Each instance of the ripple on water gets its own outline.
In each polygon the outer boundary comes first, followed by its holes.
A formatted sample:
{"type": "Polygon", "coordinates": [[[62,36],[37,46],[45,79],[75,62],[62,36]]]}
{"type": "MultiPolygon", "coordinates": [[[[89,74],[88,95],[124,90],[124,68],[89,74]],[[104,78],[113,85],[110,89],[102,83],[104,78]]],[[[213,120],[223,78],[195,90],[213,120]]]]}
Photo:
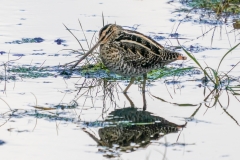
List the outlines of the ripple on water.
{"type": "Polygon", "coordinates": [[[57,43],[57,45],[60,45],[66,42],[65,40],[59,38],[59,39],[54,40],[55,43],[57,43]]]}
{"type": "Polygon", "coordinates": [[[0,146],[5,144],[6,143],[2,140],[0,140],[0,146]]]}
{"type": "Polygon", "coordinates": [[[5,51],[0,51],[1,56],[2,55],[6,53],[5,51]]]}
{"type": "Polygon", "coordinates": [[[44,39],[40,37],[36,37],[34,38],[23,38],[20,40],[15,40],[11,42],[4,42],[7,44],[16,44],[31,43],[40,43],[44,41],[44,39]]]}

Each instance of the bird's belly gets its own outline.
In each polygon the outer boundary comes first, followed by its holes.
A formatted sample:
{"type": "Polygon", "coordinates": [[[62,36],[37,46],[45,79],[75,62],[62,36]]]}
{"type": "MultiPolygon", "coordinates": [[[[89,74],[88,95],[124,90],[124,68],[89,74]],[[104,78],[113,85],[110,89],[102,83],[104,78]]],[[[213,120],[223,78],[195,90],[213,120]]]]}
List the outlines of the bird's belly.
{"type": "Polygon", "coordinates": [[[104,65],[112,72],[123,76],[132,77],[140,76],[148,72],[153,69],[141,67],[140,63],[136,63],[139,57],[133,57],[135,56],[129,57],[128,55],[130,54],[126,52],[123,52],[120,50],[116,48],[101,47],[100,50],[100,57],[104,65]],[[126,62],[126,57],[128,60],[126,62]],[[130,60],[128,59],[131,59],[132,59],[132,61],[130,60]]]}

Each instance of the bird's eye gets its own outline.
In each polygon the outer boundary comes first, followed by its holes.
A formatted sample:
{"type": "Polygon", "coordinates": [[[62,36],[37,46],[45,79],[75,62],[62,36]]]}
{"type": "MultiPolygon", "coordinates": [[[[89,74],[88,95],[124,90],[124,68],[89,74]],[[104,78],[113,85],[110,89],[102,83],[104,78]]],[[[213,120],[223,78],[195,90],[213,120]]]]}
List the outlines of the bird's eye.
{"type": "Polygon", "coordinates": [[[108,30],[107,33],[108,35],[110,32],[110,30],[108,30]]]}

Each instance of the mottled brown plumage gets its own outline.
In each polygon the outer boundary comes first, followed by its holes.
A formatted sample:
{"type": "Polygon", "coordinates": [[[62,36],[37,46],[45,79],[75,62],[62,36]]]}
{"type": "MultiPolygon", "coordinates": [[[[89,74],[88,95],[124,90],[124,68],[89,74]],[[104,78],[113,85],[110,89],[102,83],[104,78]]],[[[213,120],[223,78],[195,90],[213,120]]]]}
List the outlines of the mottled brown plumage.
{"type": "MultiPolygon", "coordinates": [[[[176,52],[170,51],[166,49],[152,39],[138,32],[124,29],[121,26],[113,24],[108,24],[101,29],[99,33],[99,42],[91,50],[95,49],[100,44],[100,56],[105,66],[110,70],[116,73],[121,75],[130,77],[139,76],[152,70],[160,68],[167,64],[179,59],[185,60],[187,58],[176,52]]],[[[79,62],[78,62],[72,67],[75,67],[79,62]]]]}
{"type": "Polygon", "coordinates": [[[175,133],[179,131],[180,129],[181,128],[176,125],[172,125],[174,126],[158,123],[154,123],[152,124],[131,125],[119,126],[112,126],[101,128],[100,128],[98,132],[100,138],[100,145],[111,147],[112,147],[113,144],[117,144],[121,146],[122,147],[130,146],[131,143],[141,144],[141,142],[150,143],[150,140],[155,139],[161,138],[160,134],[162,133],[166,134],[171,133],[175,133]]]}
{"type": "MultiPolygon", "coordinates": [[[[108,24],[102,28],[99,32],[99,40],[96,45],[89,50],[89,52],[84,55],[73,67],[73,68],[77,66],[82,60],[96,48],[100,45],[100,57],[104,65],[111,71],[120,75],[131,77],[131,82],[124,91],[126,93],[130,86],[134,81],[134,77],[142,75],[144,76],[144,87],[146,80],[146,75],[149,71],[163,67],[163,66],[172,62],[176,60],[184,60],[187,58],[176,52],[168,50],[149,37],[146,36],[138,32],[124,29],[120,26],[115,24],[108,24]]],[[[143,87],[143,92],[145,90],[143,87]]]]}
{"type": "Polygon", "coordinates": [[[167,50],[162,46],[150,38],[145,36],[138,32],[124,29],[120,26],[110,24],[102,28],[100,31],[99,37],[102,37],[107,34],[108,31],[115,30],[111,37],[104,43],[100,45],[100,56],[105,66],[115,73],[125,76],[132,77],[139,76],[152,70],[160,68],[169,63],[173,62],[179,58],[183,59],[182,55],[176,52],[171,51],[167,50]]]}

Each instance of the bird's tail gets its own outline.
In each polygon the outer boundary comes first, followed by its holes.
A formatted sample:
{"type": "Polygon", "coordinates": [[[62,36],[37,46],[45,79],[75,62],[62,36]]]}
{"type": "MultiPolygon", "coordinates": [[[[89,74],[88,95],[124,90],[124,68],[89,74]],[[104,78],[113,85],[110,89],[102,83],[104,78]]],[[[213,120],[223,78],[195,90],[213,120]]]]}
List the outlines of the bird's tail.
{"type": "Polygon", "coordinates": [[[183,54],[179,54],[177,58],[177,60],[186,60],[187,58],[188,57],[181,55],[183,54]]]}

